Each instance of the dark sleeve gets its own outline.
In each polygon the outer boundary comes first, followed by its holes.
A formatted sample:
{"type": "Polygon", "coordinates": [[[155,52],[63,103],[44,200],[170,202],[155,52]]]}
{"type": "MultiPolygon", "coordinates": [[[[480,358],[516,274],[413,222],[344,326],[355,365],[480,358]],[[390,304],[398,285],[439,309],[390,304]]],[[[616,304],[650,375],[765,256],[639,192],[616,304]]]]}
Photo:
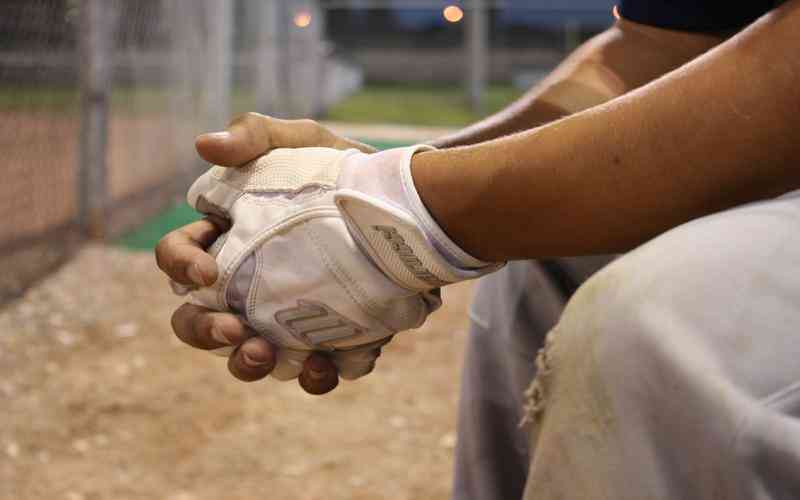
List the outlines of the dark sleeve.
{"type": "Polygon", "coordinates": [[[668,29],[702,32],[714,32],[741,29],[779,4],[783,0],[694,0],[620,0],[618,11],[623,18],[640,23],[668,29]]]}

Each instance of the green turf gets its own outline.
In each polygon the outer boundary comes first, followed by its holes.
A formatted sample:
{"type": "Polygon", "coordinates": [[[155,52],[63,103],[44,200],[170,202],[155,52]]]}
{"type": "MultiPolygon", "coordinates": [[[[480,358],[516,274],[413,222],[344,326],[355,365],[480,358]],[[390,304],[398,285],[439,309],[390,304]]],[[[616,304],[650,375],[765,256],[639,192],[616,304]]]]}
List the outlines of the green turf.
{"type": "MultiPolygon", "coordinates": [[[[163,235],[177,228],[201,218],[187,203],[178,203],[167,208],[162,212],[116,240],[114,244],[133,250],[152,250],[163,235]]],[[[406,142],[396,141],[381,141],[366,139],[362,141],[380,149],[385,149],[410,145],[406,142]]]]}
{"type": "Polygon", "coordinates": [[[152,218],[130,232],[124,235],[114,243],[124,247],[135,250],[149,250],[153,249],[161,237],[172,230],[199,219],[200,217],[187,203],[180,203],[169,207],[158,215],[152,218]]]}
{"type": "Polygon", "coordinates": [[[437,87],[413,85],[368,85],[358,92],[333,106],[324,117],[329,120],[352,122],[405,124],[423,126],[463,126],[476,121],[486,115],[497,111],[516,99],[521,95],[520,91],[510,86],[492,85],[486,92],[484,113],[474,113],[467,104],[465,92],[458,86],[441,86],[437,87]]]}
{"type": "MultiPolygon", "coordinates": [[[[520,96],[521,92],[508,85],[494,85],[487,88],[484,113],[474,113],[467,104],[465,93],[459,86],[383,85],[370,84],[331,108],[326,115],[326,119],[349,122],[408,124],[426,126],[463,126],[500,109],[520,96]]],[[[0,85],[0,111],[35,111],[53,113],[78,113],[80,102],[78,90],[74,87],[0,85]]],[[[138,86],[134,88],[119,86],[113,90],[111,98],[112,113],[122,113],[128,115],[159,113],[169,109],[170,89],[166,87],[152,87],[138,86]]],[[[251,89],[237,88],[233,91],[231,107],[233,114],[254,109],[255,99],[251,89]]],[[[199,95],[194,95],[190,104],[199,105],[199,95]]]]}

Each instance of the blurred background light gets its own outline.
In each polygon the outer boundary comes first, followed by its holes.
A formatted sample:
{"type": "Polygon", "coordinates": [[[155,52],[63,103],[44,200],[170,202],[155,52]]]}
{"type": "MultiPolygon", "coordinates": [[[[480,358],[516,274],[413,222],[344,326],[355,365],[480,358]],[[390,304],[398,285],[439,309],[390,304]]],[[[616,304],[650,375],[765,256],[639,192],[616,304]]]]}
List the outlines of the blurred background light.
{"type": "Polygon", "coordinates": [[[302,10],[297,12],[294,16],[293,21],[294,25],[300,28],[305,28],[311,25],[312,20],[312,16],[310,12],[305,10],[302,10]]]}
{"type": "Polygon", "coordinates": [[[463,19],[464,15],[463,10],[459,7],[455,5],[449,5],[443,9],[442,15],[448,22],[455,23],[459,22],[463,19]]]}

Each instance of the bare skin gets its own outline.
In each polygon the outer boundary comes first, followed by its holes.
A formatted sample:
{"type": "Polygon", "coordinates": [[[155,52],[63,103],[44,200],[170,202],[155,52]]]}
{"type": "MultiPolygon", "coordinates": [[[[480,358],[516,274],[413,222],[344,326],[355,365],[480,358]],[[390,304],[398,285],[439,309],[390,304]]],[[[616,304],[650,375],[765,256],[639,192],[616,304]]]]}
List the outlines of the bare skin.
{"type": "MultiPolygon", "coordinates": [[[[355,141],[339,137],[311,120],[282,120],[249,112],[234,119],[225,131],[200,135],[196,140],[196,148],[200,156],[211,163],[234,168],[275,148],[288,147],[321,146],[341,149],[356,148],[368,153],[376,151],[372,147],[355,141]]],[[[233,315],[214,311],[190,304],[184,304],[173,313],[172,326],[177,337],[185,343],[198,349],[209,350],[230,346],[236,347],[228,360],[228,368],[233,377],[246,382],[261,380],[274,369],[276,357],[276,349],[233,315]]],[[[215,217],[208,217],[200,221],[187,225],[164,236],[156,247],[156,260],[159,268],[177,283],[190,286],[207,286],[216,282],[218,271],[214,259],[204,251],[227,227],[227,222],[215,217]]],[[[313,354],[306,361],[297,382],[309,394],[324,394],[334,389],[339,381],[336,369],[332,362],[322,355],[313,354]]]]}
{"type": "Polygon", "coordinates": [[[692,219],[750,201],[772,197],[800,187],[800,148],[796,137],[800,122],[800,99],[797,92],[800,68],[800,0],[789,1],[713,50],[645,86],[599,106],[536,129],[476,145],[422,153],[414,157],[412,171],[419,194],[447,234],[475,256],[491,261],[624,252],[668,229],[692,219]]]}
{"type": "MultiPolygon", "coordinates": [[[[637,88],[679,67],[723,41],[725,37],[682,33],[658,29],[620,20],[610,29],[586,43],[552,73],[547,79],[505,110],[451,136],[431,142],[441,148],[476,143],[535,127],[606,102],[637,88]]],[[[483,182],[500,182],[491,175],[525,175],[524,182],[536,184],[554,183],[563,176],[554,164],[547,169],[539,158],[544,150],[554,159],[561,152],[560,162],[566,164],[575,159],[568,142],[557,133],[563,121],[553,124],[547,139],[540,139],[538,129],[467,148],[460,148],[415,156],[414,175],[418,188],[435,216],[452,237],[477,255],[496,257],[500,254],[483,248],[481,235],[470,237],[457,232],[466,229],[457,221],[458,211],[441,209],[444,199],[464,188],[453,177],[465,177],[462,167],[454,168],[466,159],[470,169],[484,168],[493,174],[476,175],[483,182]],[[511,163],[500,170],[484,159],[494,154],[511,163]],[[448,181],[450,192],[435,194],[448,181]],[[499,149],[513,146],[513,153],[503,153],[499,149]]],[[[328,146],[340,149],[354,147],[366,152],[374,151],[369,146],[337,136],[311,120],[285,121],[251,113],[234,120],[226,131],[198,136],[196,143],[197,151],[204,159],[219,165],[236,167],[276,147],[328,146]]],[[[213,331],[229,345],[239,346],[229,360],[230,373],[242,380],[255,380],[265,377],[274,365],[274,348],[248,330],[233,316],[184,305],[175,313],[181,321],[172,321],[176,335],[188,344],[209,350],[225,344],[214,340],[213,331]]],[[[166,235],[156,250],[160,267],[179,283],[204,285],[216,279],[216,267],[213,260],[201,250],[220,233],[211,222],[203,221],[166,235]]],[[[322,356],[313,355],[300,377],[300,385],[313,395],[331,391],[339,381],[333,365],[322,356]]],[[[524,204],[550,208],[546,203],[532,199],[534,192],[527,187],[525,195],[506,199],[503,190],[491,191],[492,184],[482,185],[476,180],[471,188],[487,197],[483,205],[518,203],[517,210],[527,225],[530,216],[524,204]]],[[[574,127],[569,139],[582,148],[592,145],[601,134],[580,136],[581,127],[574,127]]],[[[623,133],[606,130],[603,120],[598,118],[595,126],[617,138],[623,133]]],[[[567,190],[559,193],[564,200],[583,200],[567,190]]],[[[531,253],[523,258],[542,257],[549,253],[531,253]]],[[[638,123],[634,120],[628,127],[638,134],[638,123]]],[[[542,187],[544,201],[553,197],[542,187]]],[[[604,241],[599,237],[596,251],[601,251],[604,241]]],[[[634,216],[630,224],[642,223],[634,216]]],[[[583,223],[592,224],[588,214],[583,223]]]]}
{"type": "Polygon", "coordinates": [[[496,114],[451,135],[437,139],[431,143],[440,148],[476,144],[533,128],[603,103],[650,82],[719,44],[724,40],[724,35],[697,34],[666,30],[619,19],[612,27],[588,41],[576,50],[539,84],[532,88],[518,100],[496,114]]]}

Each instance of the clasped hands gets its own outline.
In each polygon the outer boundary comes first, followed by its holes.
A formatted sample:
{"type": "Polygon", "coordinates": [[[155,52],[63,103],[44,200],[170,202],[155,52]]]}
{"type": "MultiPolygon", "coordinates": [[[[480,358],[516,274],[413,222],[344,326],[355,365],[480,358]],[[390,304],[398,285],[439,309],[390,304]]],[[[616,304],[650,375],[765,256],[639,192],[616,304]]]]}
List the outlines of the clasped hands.
{"type": "Polygon", "coordinates": [[[382,347],[396,333],[418,327],[440,304],[438,287],[485,274],[499,268],[499,264],[482,262],[466,254],[440,229],[415,190],[410,167],[412,155],[432,148],[419,145],[376,153],[371,147],[337,136],[311,120],[283,121],[250,112],[233,121],[226,132],[201,135],[195,143],[200,156],[216,165],[193,184],[187,199],[206,218],[166,235],[155,249],[158,265],[171,279],[177,292],[188,295],[190,301],[175,312],[171,321],[176,335],[188,345],[228,356],[229,371],[243,381],[259,380],[269,375],[281,380],[297,379],[305,391],[320,395],[336,387],[340,378],[354,379],[371,372],[382,347]]]}

